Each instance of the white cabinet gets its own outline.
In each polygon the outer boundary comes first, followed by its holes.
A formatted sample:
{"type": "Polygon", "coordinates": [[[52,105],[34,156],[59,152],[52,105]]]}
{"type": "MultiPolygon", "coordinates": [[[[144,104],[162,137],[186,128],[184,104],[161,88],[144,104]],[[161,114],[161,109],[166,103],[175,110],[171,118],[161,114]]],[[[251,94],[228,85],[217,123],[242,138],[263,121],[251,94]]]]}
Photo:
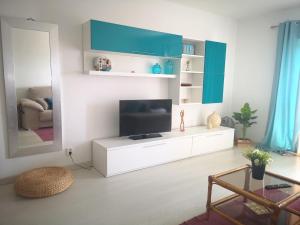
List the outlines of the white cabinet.
{"type": "Polygon", "coordinates": [[[233,145],[233,141],[234,133],[233,129],[225,132],[223,131],[212,133],[203,134],[195,136],[193,138],[192,156],[194,156],[208,153],[212,152],[231,148],[233,145]]]}
{"type": "Polygon", "coordinates": [[[185,132],[175,131],[164,133],[162,138],[147,139],[137,141],[131,140],[125,137],[120,137],[98,140],[93,141],[93,166],[106,177],[131,171],[182,159],[202,154],[229,148],[233,147],[233,129],[227,128],[221,128],[208,130],[204,127],[195,127],[193,128],[187,128],[185,132]]]}
{"type": "Polygon", "coordinates": [[[172,141],[168,140],[164,141],[152,142],[145,144],[135,146],[118,148],[107,151],[107,169],[106,176],[109,176],[139,169],[161,164],[168,162],[177,160],[189,157],[191,153],[192,147],[192,137],[177,139],[172,141]]]}

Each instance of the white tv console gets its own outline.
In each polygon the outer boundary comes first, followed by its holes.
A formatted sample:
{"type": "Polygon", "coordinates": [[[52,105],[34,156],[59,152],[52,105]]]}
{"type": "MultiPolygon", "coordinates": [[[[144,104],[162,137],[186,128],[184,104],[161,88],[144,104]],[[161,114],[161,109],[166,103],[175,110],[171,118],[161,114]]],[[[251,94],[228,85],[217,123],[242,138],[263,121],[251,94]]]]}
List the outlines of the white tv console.
{"type": "Polygon", "coordinates": [[[179,130],[172,130],[171,132],[161,133],[163,137],[149,139],[137,140],[132,140],[127,137],[116,137],[98,140],[93,141],[92,151],[93,165],[98,171],[106,177],[153,166],[186,158],[217,151],[232,148],[234,141],[234,129],[222,127],[219,128],[209,129],[203,126],[194,127],[186,128],[184,132],[180,132],[179,130]]]}

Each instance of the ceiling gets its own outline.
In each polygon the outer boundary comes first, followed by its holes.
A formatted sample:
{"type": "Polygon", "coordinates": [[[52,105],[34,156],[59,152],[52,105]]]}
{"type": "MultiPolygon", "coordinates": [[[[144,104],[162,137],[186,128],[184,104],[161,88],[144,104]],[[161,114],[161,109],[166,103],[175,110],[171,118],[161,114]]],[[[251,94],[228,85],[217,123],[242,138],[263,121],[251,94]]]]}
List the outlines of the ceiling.
{"type": "Polygon", "coordinates": [[[259,15],[270,12],[275,11],[287,9],[299,6],[300,8],[300,0],[167,0],[173,2],[187,6],[200,9],[222,15],[232,17],[238,19],[259,15]]]}

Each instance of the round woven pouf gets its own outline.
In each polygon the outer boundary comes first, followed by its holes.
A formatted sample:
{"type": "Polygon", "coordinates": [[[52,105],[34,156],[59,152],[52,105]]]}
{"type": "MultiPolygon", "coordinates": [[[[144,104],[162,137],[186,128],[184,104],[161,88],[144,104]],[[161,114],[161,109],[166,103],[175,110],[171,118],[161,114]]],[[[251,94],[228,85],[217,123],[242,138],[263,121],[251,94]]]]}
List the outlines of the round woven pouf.
{"type": "Polygon", "coordinates": [[[24,173],[17,177],[15,185],[15,190],[17,194],[24,197],[35,198],[39,198],[48,197],[64,191],[71,186],[74,180],[72,173],[68,170],[62,167],[44,167],[35,169],[34,169],[24,173]]]}

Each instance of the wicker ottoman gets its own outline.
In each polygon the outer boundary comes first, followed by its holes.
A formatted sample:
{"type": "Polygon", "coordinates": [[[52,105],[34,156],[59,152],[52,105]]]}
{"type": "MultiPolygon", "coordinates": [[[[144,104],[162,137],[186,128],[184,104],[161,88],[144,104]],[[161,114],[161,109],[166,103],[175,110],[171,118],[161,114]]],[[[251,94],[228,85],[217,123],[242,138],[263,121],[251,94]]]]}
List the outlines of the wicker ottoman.
{"type": "Polygon", "coordinates": [[[24,197],[35,198],[39,198],[48,197],[64,191],[71,186],[74,180],[72,173],[68,170],[62,167],[44,167],[40,168],[34,169],[24,173],[17,177],[15,185],[15,190],[17,194],[24,197]]]}

